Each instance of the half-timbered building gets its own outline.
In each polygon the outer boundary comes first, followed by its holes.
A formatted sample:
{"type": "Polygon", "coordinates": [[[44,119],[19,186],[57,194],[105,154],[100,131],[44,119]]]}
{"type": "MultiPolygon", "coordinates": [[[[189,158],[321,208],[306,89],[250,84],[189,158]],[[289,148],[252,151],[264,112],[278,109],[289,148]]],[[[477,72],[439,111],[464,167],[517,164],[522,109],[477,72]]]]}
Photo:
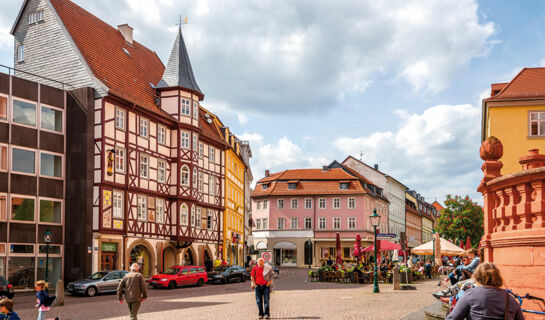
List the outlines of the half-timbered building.
{"type": "MultiPolygon", "coordinates": [[[[75,223],[66,229],[86,234],[80,239],[85,249],[81,256],[91,255],[92,271],[125,268],[132,262],[140,263],[145,277],[174,264],[202,264],[219,256],[224,238],[222,217],[225,209],[225,167],[226,151],[229,147],[222,131],[213,120],[218,117],[199,105],[204,96],[195,79],[180,27],[166,68],[154,52],[133,39],[132,28],[125,24],[114,28],[69,0],[25,0],[12,30],[15,40],[15,68],[21,76],[39,82],[48,82],[43,78],[35,78],[27,72],[58,81],[65,82],[76,88],[87,87],[94,89],[94,111],[87,114],[90,120],[80,130],[93,137],[93,163],[87,169],[92,191],[83,207],[90,208],[90,215],[91,227],[75,223]],[[19,52],[24,52],[24,59],[19,59],[19,52]],[[40,20],[32,19],[39,14],[40,20]],[[56,41],[45,41],[53,37],[56,41]]],[[[68,278],[82,276],[73,270],[84,270],[81,261],[66,264],[68,278]]]]}

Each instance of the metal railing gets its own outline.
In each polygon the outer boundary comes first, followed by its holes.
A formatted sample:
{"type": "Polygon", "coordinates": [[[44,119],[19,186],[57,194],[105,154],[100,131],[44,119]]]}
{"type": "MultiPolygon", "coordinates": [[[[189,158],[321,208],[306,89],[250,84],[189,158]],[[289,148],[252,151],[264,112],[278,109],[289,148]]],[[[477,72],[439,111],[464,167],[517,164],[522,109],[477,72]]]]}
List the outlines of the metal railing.
{"type": "Polygon", "coordinates": [[[15,72],[24,74],[41,79],[60,85],[60,88],[65,91],[69,90],[73,90],[76,88],[70,85],[50,78],[45,77],[32,73],[11,67],[1,64],[0,63],[0,68],[7,69],[7,73],[8,75],[16,77],[15,72]]]}

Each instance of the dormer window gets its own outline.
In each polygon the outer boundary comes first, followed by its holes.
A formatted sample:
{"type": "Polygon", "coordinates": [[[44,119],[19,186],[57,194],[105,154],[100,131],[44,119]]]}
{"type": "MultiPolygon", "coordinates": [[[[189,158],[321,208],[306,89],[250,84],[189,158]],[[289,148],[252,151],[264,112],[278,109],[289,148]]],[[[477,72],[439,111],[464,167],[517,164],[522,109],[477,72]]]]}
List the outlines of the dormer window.
{"type": "Polygon", "coordinates": [[[288,189],[291,190],[295,190],[297,186],[297,183],[288,183],[288,189]]]}
{"type": "Polygon", "coordinates": [[[264,190],[268,189],[269,185],[270,184],[263,184],[262,187],[263,191],[264,190]]]}
{"type": "Polygon", "coordinates": [[[348,189],[349,183],[347,182],[341,182],[339,186],[339,187],[341,190],[345,190],[348,189]]]}

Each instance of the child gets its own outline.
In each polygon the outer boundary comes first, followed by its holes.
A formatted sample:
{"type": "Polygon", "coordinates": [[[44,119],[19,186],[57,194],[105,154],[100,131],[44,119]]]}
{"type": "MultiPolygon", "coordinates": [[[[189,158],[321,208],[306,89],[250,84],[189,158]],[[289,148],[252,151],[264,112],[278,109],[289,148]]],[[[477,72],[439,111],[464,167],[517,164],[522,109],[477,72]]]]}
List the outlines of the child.
{"type": "Polygon", "coordinates": [[[46,318],[45,316],[45,312],[49,311],[52,303],[55,298],[54,296],[50,297],[46,292],[48,288],[48,284],[44,281],[41,280],[36,282],[35,287],[37,299],[37,303],[36,307],[40,308],[39,309],[39,314],[37,320],[45,320],[46,318]]]}
{"type": "Polygon", "coordinates": [[[20,320],[19,315],[18,317],[17,313],[13,312],[13,303],[10,299],[6,298],[3,298],[5,299],[0,300],[0,320],[20,320]]]}

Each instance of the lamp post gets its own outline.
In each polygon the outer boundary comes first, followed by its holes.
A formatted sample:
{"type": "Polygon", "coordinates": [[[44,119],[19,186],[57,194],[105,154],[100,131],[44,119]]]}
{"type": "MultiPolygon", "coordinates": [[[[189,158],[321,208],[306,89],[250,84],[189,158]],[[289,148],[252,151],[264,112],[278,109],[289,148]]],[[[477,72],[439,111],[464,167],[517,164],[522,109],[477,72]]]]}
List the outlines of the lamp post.
{"type": "Polygon", "coordinates": [[[377,250],[377,228],[379,225],[381,216],[377,214],[376,208],[375,210],[374,208],[373,213],[370,217],[371,225],[373,226],[374,230],[374,258],[375,262],[374,269],[374,283],[373,292],[375,293],[379,293],[378,276],[378,271],[377,250]]]}
{"type": "Polygon", "coordinates": [[[49,229],[46,229],[45,233],[43,234],[45,245],[46,243],[46,254],[45,273],[45,281],[47,284],[48,280],[49,254],[49,247],[52,239],[52,235],[49,229]]]}
{"type": "Polygon", "coordinates": [[[311,245],[312,247],[312,242],[310,238],[306,241],[306,242],[308,249],[308,267],[310,270],[311,266],[311,262],[312,258],[311,256],[312,250],[311,245]]]}

